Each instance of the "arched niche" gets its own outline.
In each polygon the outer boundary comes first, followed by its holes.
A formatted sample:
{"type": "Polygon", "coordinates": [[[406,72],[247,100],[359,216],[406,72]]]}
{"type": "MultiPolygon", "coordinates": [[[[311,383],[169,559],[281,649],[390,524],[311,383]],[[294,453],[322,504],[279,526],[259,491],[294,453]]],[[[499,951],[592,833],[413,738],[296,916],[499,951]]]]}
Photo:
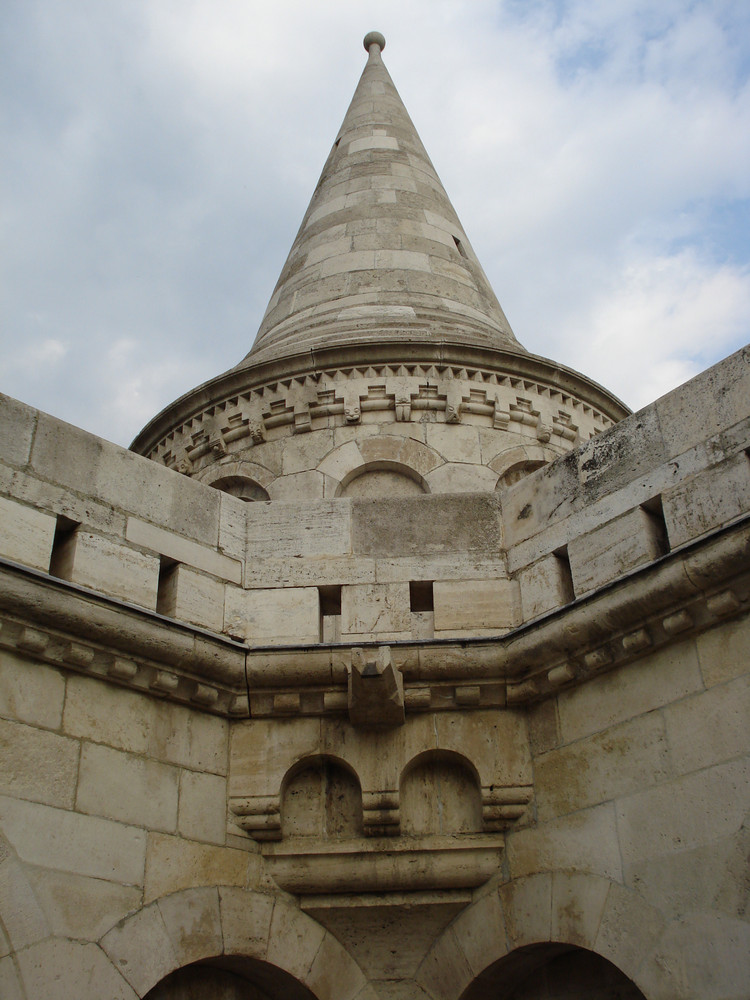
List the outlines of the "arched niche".
{"type": "Polygon", "coordinates": [[[422,476],[410,467],[396,462],[379,461],[365,464],[354,470],[343,479],[337,491],[337,496],[349,498],[369,498],[410,496],[430,492],[422,476]]]}
{"type": "Polygon", "coordinates": [[[498,455],[489,463],[489,467],[499,474],[495,489],[500,490],[511,487],[531,473],[555,460],[560,453],[551,449],[533,445],[526,445],[513,448],[498,455]]]}
{"type": "Polygon", "coordinates": [[[402,774],[400,785],[400,813],[402,834],[410,836],[448,835],[480,832],[482,828],[482,810],[480,785],[477,773],[469,761],[458,753],[434,750],[419,755],[411,761],[402,774]]]}
{"type": "Polygon", "coordinates": [[[287,972],[268,963],[253,959],[235,958],[226,958],[218,960],[193,964],[174,971],[149,991],[144,1000],[316,1000],[313,993],[287,972]]]}
{"type": "Polygon", "coordinates": [[[351,768],[338,759],[324,756],[302,760],[288,773],[283,782],[281,800],[281,825],[283,837],[310,837],[330,839],[349,839],[363,835],[362,795],[359,780],[351,768]]]}
{"type": "Polygon", "coordinates": [[[256,481],[248,477],[237,475],[214,479],[210,484],[213,488],[238,498],[245,502],[269,501],[269,493],[256,481]]]}
{"type": "Polygon", "coordinates": [[[461,995],[461,1000],[484,1000],[488,997],[498,1000],[646,1000],[643,994],[633,982],[610,961],[588,949],[557,943],[544,943],[519,948],[494,963],[481,973],[461,995]]]}

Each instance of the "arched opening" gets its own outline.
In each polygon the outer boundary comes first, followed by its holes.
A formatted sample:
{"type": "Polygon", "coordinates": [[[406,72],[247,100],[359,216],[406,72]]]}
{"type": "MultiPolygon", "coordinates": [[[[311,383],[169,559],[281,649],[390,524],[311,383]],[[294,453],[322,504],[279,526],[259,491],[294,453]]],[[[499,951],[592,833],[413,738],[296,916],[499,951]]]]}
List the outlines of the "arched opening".
{"type": "Polygon", "coordinates": [[[422,477],[416,471],[400,463],[385,461],[377,461],[365,465],[355,470],[343,479],[337,496],[351,498],[370,498],[408,496],[429,492],[422,477]]]}
{"type": "Polygon", "coordinates": [[[214,481],[210,484],[213,488],[238,498],[246,502],[268,501],[270,497],[266,490],[254,480],[248,477],[236,475],[221,478],[214,481]]]}
{"type": "Polygon", "coordinates": [[[634,983],[609,961],[589,950],[564,944],[545,943],[520,948],[494,963],[481,973],[463,993],[460,1000],[556,1000],[645,1000],[644,996],[634,983]]]}
{"type": "Polygon", "coordinates": [[[357,776],[341,762],[327,757],[318,757],[303,761],[292,770],[285,780],[281,805],[281,824],[283,837],[313,837],[331,839],[348,839],[363,835],[362,793],[357,776]]]}
{"type": "Polygon", "coordinates": [[[401,829],[404,834],[413,836],[442,835],[479,832],[482,828],[481,788],[474,770],[466,759],[457,754],[443,751],[429,751],[413,759],[401,778],[400,801],[401,829]]]}
{"type": "Polygon", "coordinates": [[[549,463],[543,460],[526,460],[517,462],[504,471],[498,479],[496,486],[496,490],[503,489],[511,486],[518,482],[534,471],[549,463]]]}
{"type": "Polygon", "coordinates": [[[219,959],[186,966],[170,974],[146,994],[145,1000],[316,1000],[314,994],[288,973],[268,963],[253,959],[235,958],[231,959],[219,959]]]}

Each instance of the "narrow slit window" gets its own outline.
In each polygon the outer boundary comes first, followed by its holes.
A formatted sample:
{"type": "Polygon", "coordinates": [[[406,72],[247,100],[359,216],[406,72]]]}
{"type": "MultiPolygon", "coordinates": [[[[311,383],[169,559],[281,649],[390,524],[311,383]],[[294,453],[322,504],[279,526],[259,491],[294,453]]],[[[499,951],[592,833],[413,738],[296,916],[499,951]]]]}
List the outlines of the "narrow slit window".
{"type": "Polygon", "coordinates": [[[409,583],[410,597],[410,609],[412,613],[434,612],[433,585],[433,581],[413,581],[409,583]]]}
{"type": "Polygon", "coordinates": [[[460,255],[464,258],[468,258],[468,255],[461,241],[457,236],[453,235],[453,239],[457,249],[460,255]]]}
{"type": "Polygon", "coordinates": [[[341,637],[341,611],[342,589],[341,585],[319,586],[320,638],[322,642],[339,642],[341,637]]]}
{"type": "Polygon", "coordinates": [[[559,572],[560,592],[565,603],[571,603],[575,598],[575,593],[571,568],[568,553],[567,546],[563,546],[553,553],[557,561],[559,572]]]}
{"type": "Polygon", "coordinates": [[[50,558],[50,564],[49,569],[50,575],[69,581],[72,577],[73,561],[75,547],[75,535],[81,524],[62,515],[58,515],[50,558]]]}
{"type": "Polygon", "coordinates": [[[174,618],[176,606],[176,592],[177,576],[176,571],[178,564],[175,560],[161,555],[159,570],[156,609],[158,613],[174,618]]]}

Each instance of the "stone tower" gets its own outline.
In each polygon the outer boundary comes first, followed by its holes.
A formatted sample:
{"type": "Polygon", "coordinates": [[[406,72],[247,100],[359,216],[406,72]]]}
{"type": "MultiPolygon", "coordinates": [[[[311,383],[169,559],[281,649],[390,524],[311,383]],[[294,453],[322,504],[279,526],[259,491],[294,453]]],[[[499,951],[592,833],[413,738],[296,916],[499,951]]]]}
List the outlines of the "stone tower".
{"type": "Polygon", "coordinates": [[[745,1000],[750,990],[747,868],[750,550],[750,349],[737,354],[635,415],[588,378],[523,349],[511,329],[382,62],[383,36],[369,33],[367,63],[250,352],[239,364],[169,405],[126,451],[3,396],[0,407],[0,997],[204,1000],[569,1000],[745,1000]]]}

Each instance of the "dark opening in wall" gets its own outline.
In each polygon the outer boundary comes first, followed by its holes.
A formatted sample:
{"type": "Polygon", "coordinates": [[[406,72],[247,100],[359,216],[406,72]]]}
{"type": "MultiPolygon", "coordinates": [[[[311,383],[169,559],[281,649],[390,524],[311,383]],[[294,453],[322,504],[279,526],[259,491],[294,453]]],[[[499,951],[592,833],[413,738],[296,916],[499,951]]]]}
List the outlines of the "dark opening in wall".
{"type": "Polygon", "coordinates": [[[453,238],[457,249],[459,253],[462,257],[467,258],[468,256],[466,251],[460,239],[454,235],[453,238]]]}
{"type": "Polygon", "coordinates": [[[434,611],[433,588],[433,583],[430,581],[413,581],[409,583],[410,595],[410,610],[417,613],[434,611]]]}
{"type": "Polygon", "coordinates": [[[49,570],[50,574],[61,579],[70,580],[72,576],[73,559],[75,547],[75,535],[81,523],[72,520],[63,515],[58,515],[57,520],[50,559],[50,565],[49,570]]]}
{"type": "Polygon", "coordinates": [[[553,552],[558,564],[561,595],[565,604],[574,600],[575,596],[572,574],[568,553],[567,546],[563,546],[553,552]]]}
{"type": "Polygon", "coordinates": [[[319,586],[320,637],[322,642],[340,642],[341,630],[341,605],[342,589],[341,585],[319,586]]]}
{"type": "Polygon", "coordinates": [[[666,555],[670,550],[667,528],[663,510],[661,495],[657,495],[641,505],[641,509],[648,515],[650,529],[654,543],[659,555],[666,555]]]}
{"type": "Polygon", "coordinates": [[[178,565],[176,561],[165,556],[160,556],[156,609],[158,613],[174,617],[176,606],[176,569],[178,565]]]}

